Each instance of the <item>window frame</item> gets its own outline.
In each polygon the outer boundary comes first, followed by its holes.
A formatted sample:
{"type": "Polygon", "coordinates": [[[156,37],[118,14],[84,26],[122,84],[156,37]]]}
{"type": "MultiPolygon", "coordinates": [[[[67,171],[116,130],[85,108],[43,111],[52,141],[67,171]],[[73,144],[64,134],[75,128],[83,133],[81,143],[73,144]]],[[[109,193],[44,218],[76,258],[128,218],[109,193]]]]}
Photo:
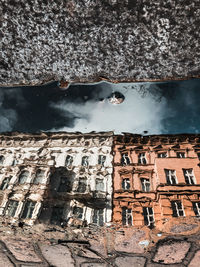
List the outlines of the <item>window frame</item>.
{"type": "Polygon", "coordinates": [[[29,200],[28,200],[24,203],[23,208],[21,212],[20,217],[20,218],[25,219],[32,219],[33,214],[36,206],[37,202],[29,200]],[[34,206],[27,207],[28,204],[34,204],[34,206]],[[24,216],[25,214],[26,208],[27,210],[27,215],[30,215],[28,216],[24,216]]]}
{"type": "Polygon", "coordinates": [[[158,152],[157,154],[158,158],[167,158],[167,152],[158,152]],[[164,157],[160,155],[166,155],[164,157]]]}
{"type": "Polygon", "coordinates": [[[196,217],[200,217],[200,201],[194,201],[196,202],[192,202],[193,206],[193,210],[194,212],[196,217]]]}
{"type": "Polygon", "coordinates": [[[177,152],[176,153],[176,157],[179,158],[186,158],[186,153],[184,152],[179,152],[181,151],[177,152]],[[183,155],[185,156],[180,156],[183,155]],[[179,156],[178,157],[178,155],[179,155],[179,156]]]}
{"type": "Polygon", "coordinates": [[[154,211],[152,207],[143,207],[143,208],[144,224],[150,227],[153,227],[155,223],[154,212],[154,211]]]}
{"type": "Polygon", "coordinates": [[[182,169],[183,171],[184,176],[186,184],[189,185],[194,185],[196,184],[196,180],[193,169],[191,168],[187,169],[182,169]],[[191,173],[188,172],[191,171],[191,173]],[[188,179],[188,184],[187,182],[188,179]]]}
{"type": "Polygon", "coordinates": [[[30,171],[26,170],[22,170],[19,175],[18,182],[18,183],[22,185],[22,184],[26,184],[27,183],[27,179],[28,179],[30,175],[30,171]],[[21,182],[22,176],[23,178],[26,177],[24,181],[22,180],[21,182]],[[22,175],[25,173],[28,173],[27,176],[22,175]]]}
{"type": "Polygon", "coordinates": [[[4,190],[8,189],[10,181],[11,181],[12,177],[5,177],[2,181],[1,185],[0,186],[0,190],[4,191],[4,190]],[[4,184],[5,185],[7,186],[2,188],[3,182],[4,184]],[[4,183],[4,182],[7,178],[8,182],[6,183],[4,183]]]}
{"type": "Polygon", "coordinates": [[[138,155],[138,164],[147,165],[146,153],[144,152],[140,152],[138,155]]]}
{"type": "Polygon", "coordinates": [[[122,207],[122,224],[126,226],[132,226],[133,224],[133,220],[132,209],[127,207],[122,207]],[[125,215],[125,219],[124,221],[124,217],[125,215]],[[125,220],[125,224],[124,222],[125,220]]]}
{"type": "Polygon", "coordinates": [[[140,180],[141,184],[141,188],[143,192],[150,192],[151,190],[151,186],[150,179],[149,178],[141,177],[140,180]],[[149,190],[145,190],[148,188],[146,188],[146,184],[149,184],[149,190]]]}
{"type": "Polygon", "coordinates": [[[74,161],[73,156],[69,155],[67,155],[65,159],[65,167],[69,167],[72,166],[73,161],[73,159],[74,161]],[[68,162],[68,163],[67,164],[67,162],[68,162]]]}
{"type": "Polygon", "coordinates": [[[92,221],[93,223],[99,226],[103,226],[104,224],[104,209],[102,208],[98,208],[100,209],[95,209],[93,210],[92,221]],[[102,216],[102,220],[101,221],[100,216],[102,216]],[[100,210],[102,213],[103,214],[100,214],[100,210]],[[95,215],[96,215],[96,219],[95,220],[95,215]],[[97,214],[95,214],[96,212],[97,214]]]}
{"type": "MultiPolygon", "coordinates": [[[[11,200],[13,199],[9,200],[8,201],[5,208],[4,215],[10,217],[15,217],[17,209],[19,205],[19,201],[15,200],[11,200]],[[15,207],[12,207],[12,209],[15,209],[14,214],[12,215],[7,214],[8,210],[9,207],[11,202],[17,204],[13,206],[15,207]]],[[[12,212],[13,214],[13,211],[12,212]]]]}
{"type": "Polygon", "coordinates": [[[89,165],[89,156],[84,156],[82,157],[81,166],[86,167],[90,166],[89,165]],[[85,165],[85,163],[86,163],[86,164],[85,165]]]}
{"type": "Polygon", "coordinates": [[[98,158],[98,165],[105,166],[106,158],[106,156],[104,155],[99,155],[98,158]]]}
{"type": "Polygon", "coordinates": [[[122,179],[121,184],[121,188],[124,190],[130,190],[131,188],[130,178],[129,177],[125,177],[123,178],[122,179]],[[128,184],[127,182],[128,180],[128,184]],[[123,186],[124,184],[124,188],[123,186]],[[128,185],[128,189],[127,187],[128,185]]]}
{"type": "Polygon", "coordinates": [[[125,152],[121,153],[121,164],[127,166],[128,164],[129,166],[131,162],[128,152],[125,152]]]}
{"type": "Polygon", "coordinates": [[[166,180],[167,184],[170,185],[176,185],[178,184],[178,180],[176,174],[176,170],[172,169],[164,169],[166,180]],[[173,179],[172,181],[173,177],[175,179],[175,183],[173,183],[173,179]],[[167,173],[168,172],[170,173],[167,173]],[[173,172],[175,173],[172,173],[173,172]]]}
{"type": "Polygon", "coordinates": [[[104,192],[105,191],[105,187],[104,180],[103,178],[96,178],[95,181],[95,190],[98,191],[104,192]],[[98,184],[102,184],[104,186],[102,188],[104,189],[97,189],[97,183],[98,185],[97,181],[101,181],[102,182],[98,184]]]}
{"type": "Polygon", "coordinates": [[[172,216],[175,217],[184,217],[185,215],[185,213],[183,205],[181,200],[174,200],[172,201],[171,202],[171,207],[173,212],[172,216]],[[184,213],[182,214],[184,215],[180,215],[180,212],[184,213]],[[181,208],[179,207],[181,204],[181,208]],[[176,210],[176,214],[175,212],[176,210]]]}
{"type": "Polygon", "coordinates": [[[33,179],[33,184],[42,184],[43,180],[45,176],[45,170],[39,169],[36,171],[35,177],[33,179]]]}

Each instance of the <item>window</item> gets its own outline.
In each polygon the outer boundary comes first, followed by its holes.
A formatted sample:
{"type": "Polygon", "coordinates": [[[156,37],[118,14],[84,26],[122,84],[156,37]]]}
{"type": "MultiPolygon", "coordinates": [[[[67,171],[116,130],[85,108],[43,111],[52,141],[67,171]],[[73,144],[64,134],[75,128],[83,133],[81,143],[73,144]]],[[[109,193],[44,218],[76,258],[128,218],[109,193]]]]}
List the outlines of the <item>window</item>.
{"type": "Polygon", "coordinates": [[[25,204],[21,217],[21,218],[28,219],[32,218],[32,216],[36,203],[31,201],[27,201],[25,204]]]}
{"type": "Polygon", "coordinates": [[[67,155],[65,162],[65,166],[67,167],[72,165],[73,161],[73,157],[69,155],[67,155]]]}
{"type": "Polygon", "coordinates": [[[128,178],[123,178],[122,181],[122,189],[127,190],[131,189],[130,188],[130,179],[128,178]]]}
{"type": "Polygon", "coordinates": [[[10,180],[11,180],[11,177],[6,177],[3,181],[0,187],[0,190],[4,190],[8,188],[10,180]]]}
{"type": "Polygon", "coordinates": [[[87,166],[89,165],[88,160],[89,157],[87,156],[83,156],[82,159],[82,166],[88,167],[87,166]]]}
{"type": "Polygon", "coordinates": [[[183,152],[178,152],[176,153],[177,157],[178,158],[185,158],[185,153],[183,152]]]}
{"type": "Polygon", "coordinates": [[[90,145],[90,141],[85,141],[85,144],[83,145],[88,146],[90,145]]]}
{"type": "Polygon", "coordinates": [[[154,225],[154,219],[153,208],[151,207],[143,207],[144,222],[145,224],[146,225],[150,227],[153,227],[154,225]]]}
{"type": "Polygon", "coordinates": [[[123,153],[121,156],[121,164],[124,165],[129,165],[130,164],[130,160],[128,154],[129,153],[123,153]]]}
{"type": "Polygon", "coordinates": [[[132,209],[124,207],[122,209],[122,221],[123,225],[132,225],[132,209]]]}
{"type": "Polygon", "coordinates": [[[0,155],[0,166],[2,166],[4,162],[5,158],[4,156],[0,155]]]}
{"type": "Polygon", "coordinates": [[[173,209],[173,214],[172,216],[174,217],[185,216],[183,208],[181,201],[171,201],[172,211],[173,209]]]}
{"type": "Polygon", "coordinates": [[[158,153],[158,158],[166,158],[167,157],[167,153],[165,152],[161,153],[158,153]]]}
{"type": "Polygon", "coordinates": [[[45,171],[43,170],[39,170],[41,169],[37,170],[36,175],[33,181],[34,184],[38,184],[43,182],[42,181],[44,176],[45,171]]]}
{"type": "Polygon", "coordinates": [[[60,179],[60,183],[57,191],[60,192],[71,192],[72,190],[72,185],[71,180],[67,177],[63,176],[65,177],[61,177],[60,179]]]}
{"type": "Polygon", "coordinates": [[[29,172],[27,171],[22,171],[19,177],[19,184],[24,184],[26,181],[29,175],[29,172]]]}
{"type": "Polygon", "coordinates": [[[194,185],[195,183],[195,178],[193,173],[193,169],[183,169],[183,171],[185,179],[186,184],[194,185]]]}
{"type": "Polygon", "coordinates": [[[171,170],[165,169],[165,173],[167,182],[167,184],[173,185],[177,184],[177,181],[176,174],[175,170],[171,170]]]}
{"type": "Polygon", "coordinates": [[[193,202],[193,208],[194,212],[197,217],[200,217],[200,202],[193,202]]]}
{"type": "Polygon", "coordinates": [[[97,178],[96,181],[96,190],[99,191],[104,191],[104,184],[103,179],[101,179],[97,178]]]}
{"type": "Polygon", "coordinates": [[[150,192],[150,183],[149,179],[143,178],[141,178],[142,191],[146,192],[150,192]]]}
{"type": "Polygon", "coordinates": [[[99,155],[98,160],[98,164],[104,166],[104,164],[106,160],[106,156],[102,155],[99,155]]]}
{"type": "Polygon", "coordinates": [[[9,200],[5,213],[6,216],[9,216],[14,217],[18,206],[18,201],[13,200],[9,200]]]}
{"type": "Polygon", "coordinates": [[[82,219],[83,215],[83,208],[79,207],[74,207],[73,210],[73,214],[75,218],[82,219]]]}
{"type": "Polygon", "coordinates": [[[147,164],[146,157],[145,158],[145,153],[139,153],[138,158],[138,163],[141,164],[145,164],[143,165],[147,164]]]}
{"type": "Polygon", "coordinates": [[[103,216],[104,214],[104,210],[102,209],[95,209],[93,215],[93,223],[97,224],[99,226],[103,226],[104,220],[103,216]]]}
{"type": "Polygon", "coordinates": [[[87,185],[87,179],[85,178],[79,178],[79,182],[77,190],[77,192],[82,193],[84,193],[86,191],[87,185]]]}

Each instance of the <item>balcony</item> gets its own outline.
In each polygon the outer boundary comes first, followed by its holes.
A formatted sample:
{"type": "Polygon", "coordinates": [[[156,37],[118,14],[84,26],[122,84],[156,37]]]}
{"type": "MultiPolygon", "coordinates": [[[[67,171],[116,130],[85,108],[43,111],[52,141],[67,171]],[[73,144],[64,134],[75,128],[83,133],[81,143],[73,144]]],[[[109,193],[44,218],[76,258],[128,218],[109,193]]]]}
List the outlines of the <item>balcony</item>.
{"type": "Polygon", "coordinates": [[[57,192],[55,193],[54,191],[54,198],[61,200],[80,199],[91,199],[93,196],[92,192],[88,192],[90,191],[82,192],[72,191],[70,192],[57,192]]]}
{"type": "Polygon", "coordinates": [[[102,191],[95,191],[87,190],[84,192],[79,192],[75,191],[67,192],[54,192],[53,197],[57,199],[63,200],[72,199],[94,199],[105,200],[107,195],[107,193],[102,191]]]}
{"type": "Polygon", "coordinates": [[[92,192],[93,194],[93,198],[98,199],[106,199],[106,197],[107,193],[103,191],[96,191],[96,190],[92,192]]]}

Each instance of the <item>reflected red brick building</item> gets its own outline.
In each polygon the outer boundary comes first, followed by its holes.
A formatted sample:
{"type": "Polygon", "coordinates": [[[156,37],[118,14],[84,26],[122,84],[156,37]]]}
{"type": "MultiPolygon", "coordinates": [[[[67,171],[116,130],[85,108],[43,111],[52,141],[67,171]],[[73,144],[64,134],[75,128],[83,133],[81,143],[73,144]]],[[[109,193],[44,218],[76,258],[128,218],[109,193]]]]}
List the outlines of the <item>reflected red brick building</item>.
{"type": "Polygon", "coordinates": [[[151,227],[161,225],[169,219],[174,217],[189,216],[200,216],[200,169],[199,165],[200,151],[200,135],[171,135],[149,136],[144,136],[128,134],[114,136],[113,148],[114,154],[114,161],[113,184],[114,191],[113,198],[113,221],[119,224],[140,226],[145,224],[151,227]]]}

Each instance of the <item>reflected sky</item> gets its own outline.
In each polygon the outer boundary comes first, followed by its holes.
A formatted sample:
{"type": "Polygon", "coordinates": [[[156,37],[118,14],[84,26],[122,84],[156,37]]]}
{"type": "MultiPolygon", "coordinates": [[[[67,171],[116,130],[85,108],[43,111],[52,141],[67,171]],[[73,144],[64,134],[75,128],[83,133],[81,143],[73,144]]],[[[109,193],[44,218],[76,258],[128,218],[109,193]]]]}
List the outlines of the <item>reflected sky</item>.
{"type": "Polygon", "coordinates": [[[176,81],[153,83],[135,83],[113,84],[104,82],[93,84],[76,84],[72,85],[66,90],[60,89],[57,82],[41,86],[6,88],[0,88],[0,132],[13,131],[33,132],[48,131],[79,131],[83,132],[98,131],[107,131],[112,130],[116,133],[125,132],[153,134],[188,133],[200,133],[200,120],[199,116],[200,108],[200,79],[193,79],[185,81],[176,81]],[[125,99],[121,104],[112,104],[109,100],[110,95],[117,91],[124,95],[125,99]]]}

